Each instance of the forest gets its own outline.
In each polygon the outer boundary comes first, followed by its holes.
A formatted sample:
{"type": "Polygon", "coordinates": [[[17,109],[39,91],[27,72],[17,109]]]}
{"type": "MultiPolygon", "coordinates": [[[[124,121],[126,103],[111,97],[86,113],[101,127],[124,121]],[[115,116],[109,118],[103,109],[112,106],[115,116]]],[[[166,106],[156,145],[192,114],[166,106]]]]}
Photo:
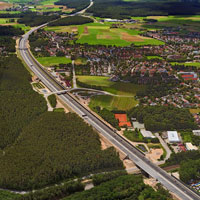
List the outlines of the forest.
{"type": "Polygon", "coordinates": [[[15,28],[12,26],[0,26],[0,36],[17,36],[25,34],[24,33],[24,31],[19,28],[15,28]]]}
{"type": "Polygon", "coordinates": [[[97,133],[75,114],[69,113],[68,114],[56,112],[45,112],[23,129],[18,140],[14,143],[12,147],[5,150],[5,157],[2,153],[0,156],[0,187],[5,188],[18,189],[23,190],[40,188],[50,184],[56,183],[74,177],[86,175],[93,172],[112,170],[119,169],[123,169],[123,165],[114,149],[115,148],[109,148],[103,151],[101,149],[101,144],[97,133]]]}
{"type": "Polygon", "coordinates": [[[81,192],[76,193],[70,196],[63,199],[64,200],[95,200],[99,199],[116,200],[122,199],[131,200],[141,199],[141,200],[145,199],[154,200],[172,200],[172,198],[170,194],[164,189],[159,185],[157,185],[157,191],[153,191],[155,190],[153,188],[149,186],[144,184],[142,176],[132,175],[123,175],[103,183],[89,190],[88,190],[81,192]]]}
{"type": "Polygon", "coordinates": [[[133,1],[113,0],[94,0],[94,4],[90,9],[89,7],[88,12],[90,12],[94,14],[94,16],[99,17],[114,18],[121,19],[128,18],[131,16],[150,16],[177,15],[192,15],[199,14],[200,12],[200,3],[197,1],[181,1],[181,2],[177,0],[173,1],[167,0],[169,1],[161,1],[155,0],[149,1],[145,0],[137,1],[133,1]]]}
{"type": "Polygon", "coordinates": [[[21,131],[24,127],[30,123],[30,121],[34,119],[42,113],[46,111],[47,107],[46,108],[46,103],[43,97],[37,94],[32,88],[30,84],[31,76],[24,67],[20,60],[15,55],[11,55],[7,57],[0,57],[0,97],[1,95],[0,102],[0,119],[1,123],[0,130],[0,149],[4,148],[7,146],[12,144],[19,135],[21,131]]]}
{"type": "Polygon", "coordinates": [[[44,15],[37,15],[37,14],[33,12],[31,12],[24,14],[19,20],[18,18],[18,23],[23,24],[25,24],[27,26],[32,26],[30,27],[37,26],[38,26],[46,23],[57,19],[60,18],[60,15],[52,15],[50,16],[46,14],[47,15],[42,14],[44,15]]]}
{"type": "Polygon", "coordinates": [[[190,129],[196,129],[197,127],[193,117],[190,113],[188,109],[178,108],[171,106],[138,106],[128,111],[128,114],[129,118],[133,117],[137,119],[140,123],[144,123],[147,130],[154,131],[162,131],[190,129]]]}
{"type": "Polygon", "coordinates": [[[60,0],[56,2],[55,1],[55,5],[64,5],[68,7],[68,8],[72,8],[76,9],[71,13],[74,13],[84,9],[85,8],[90,4],[90,0],[72,0],[74,1],[68,0],[60,0]]]}
{"type": "Polygon", "coordinates": [[[200,181],[200,159],[194,160],[190,159],[192,160],[189,160],[181,162],[179,171],[180,177],[181,180],[187,184],[191,182],[192,179],[195,183],[196,182],[200,181]]]}
{"type": "Polygon", "coordinates": [[[50,23],[49,26],[62,26],[75,25],[79,25],[87,23],[91,23],[94,21],[91,18],[79,16],[71,16],[63,18],[62,18],[50,23]]]}

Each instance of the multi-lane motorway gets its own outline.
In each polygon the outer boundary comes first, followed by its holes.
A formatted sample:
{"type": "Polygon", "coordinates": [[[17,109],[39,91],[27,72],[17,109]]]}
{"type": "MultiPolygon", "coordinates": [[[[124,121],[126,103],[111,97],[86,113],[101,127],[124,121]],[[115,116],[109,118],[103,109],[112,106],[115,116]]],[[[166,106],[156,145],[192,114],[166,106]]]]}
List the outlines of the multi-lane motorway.
{"type": "MultiPolygon", "coordinates": [[[[187,187],[182,183],[171,176],[159,167],[148,160],[145,155],[119,135],[111,128],[108,126],[84,106],[77,101],[70,93],[66,93],[58,96],[64,102],[75,112],[81,117],[83,118],[92,126],[102,135],[108,139],[111,143],[127,155],[134,163],[151,176],[156,179],[164,186],[170,191],[177,195],[181,200],[200,200],[200,196],[193,191],[187,187]]],[[[45,24],[33,29],[27,33],[20,39],[19,44],[19,50],[22,58],[28,66],[41,81],[53,92],[55,92],[66,89],[51,76],[35,59],[30,53],[27,46],[28,38],[31,33],[38,29],[43,27],[48,24],[45,24]]]]}

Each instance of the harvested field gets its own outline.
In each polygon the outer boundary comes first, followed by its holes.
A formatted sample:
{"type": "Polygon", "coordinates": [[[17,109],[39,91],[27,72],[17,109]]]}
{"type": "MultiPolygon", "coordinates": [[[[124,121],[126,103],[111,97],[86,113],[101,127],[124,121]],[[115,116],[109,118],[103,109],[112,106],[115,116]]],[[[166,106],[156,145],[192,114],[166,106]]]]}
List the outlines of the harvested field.
{"type": "Polygon", "coordinates": [[[137,36],[133,36],[125,32],[121,33],[121,36],[123,40],[130,42],[143,42],[145,41],[141,38],[143,37],[139,37],[137,34],[137,36]]]}
{"type": "Polygon", "coordinates": [[[0,2],[0,10],[4,10],[8,8],[12,7],[12,4],[4,2],[0,2]]]}
{"type": "Polygon", "coordinates": [[[71,30],[73,32],[78,32],[78,28],[76,27],[72,27],[71,30]]]}

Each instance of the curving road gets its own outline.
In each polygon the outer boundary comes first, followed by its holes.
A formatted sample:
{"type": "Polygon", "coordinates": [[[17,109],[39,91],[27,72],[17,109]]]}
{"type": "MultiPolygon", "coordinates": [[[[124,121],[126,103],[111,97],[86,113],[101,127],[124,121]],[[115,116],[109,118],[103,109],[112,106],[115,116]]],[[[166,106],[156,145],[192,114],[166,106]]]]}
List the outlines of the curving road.
{"type": "MultiPolygon", "coordinates": [[[[143,170],[156,179],[171,192],[177,195],[180,199],[185,200],[200,200],[200,196],[193,191],[187,187],[182,183],[171,176],[162,169],[148,160],[143,153],[136,148],[122,137],[116,133],[117,132],[108,126],[84,106],[73,97],[70,93],[66,93],[58,96],[64,102],[81,117],[85,120],[92,126],[102,135],[108,139],[111,143],[123,152],[138,166],[143,170]]],[[[31,30],[22,37],[19,42],[19,50],[22,57],[24,61],[28,66],[36,75],[52,92],[56,92],[62,90],[67,90],[63,86],[54,79],[35,59],[29,51],[27,45],[29,35],[36,30],[47,25],[48,24],[44,24],[31,30]]]]}

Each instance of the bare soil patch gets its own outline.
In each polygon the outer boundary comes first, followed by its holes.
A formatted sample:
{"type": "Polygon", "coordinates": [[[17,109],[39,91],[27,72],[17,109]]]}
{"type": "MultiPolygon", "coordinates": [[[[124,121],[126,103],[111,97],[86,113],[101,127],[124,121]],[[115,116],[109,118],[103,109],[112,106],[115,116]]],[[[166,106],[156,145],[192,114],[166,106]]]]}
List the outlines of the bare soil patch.
{"type": "Polygon", "coordinates": [[[77,32],[78,30],[78,28],[76,27],[72,27],[71,30],[73,32],[77,32]]]}
{"type": "Polygon", "coordinates": [[[2,10],[12,7],[12,4],[4,2],[0,2],[0,10],[2,10]]]}
{"type": "Polygon", "coordinates": [[[85,25],[83,34],[89,34],[88,27],[86,26],[85,25]]]}
{"type": "Polygon", "coordinates": [[[144,39],[140,36],[133,36],[127,33],[123,32],[122,34],[121,32],[121,36],[123,40],[130,42],[144,42],[144,39]]]}

